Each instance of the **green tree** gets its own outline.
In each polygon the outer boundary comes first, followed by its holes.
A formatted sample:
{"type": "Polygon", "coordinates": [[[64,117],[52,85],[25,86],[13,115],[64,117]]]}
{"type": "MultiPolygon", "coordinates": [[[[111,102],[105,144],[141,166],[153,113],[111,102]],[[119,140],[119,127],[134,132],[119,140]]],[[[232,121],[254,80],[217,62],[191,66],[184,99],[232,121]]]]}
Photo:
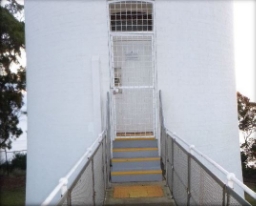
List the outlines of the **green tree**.
{"type": "Polygon", "coordinates": [[[22,170],[26,170],[26,154],[18,153],[17,152],[14,156],[14,157],[11,162],[12,169],[13,169],[17,168],[22,170]]]}
{"type": "Polygon", "coordinates": [[[18,138],[22,134],[22,130],[18,126],[19,120],[20,110],[23,104],[23,95],[22,93],[25,89],[26,85],[25,72],[25,68],[21,67],[15,72],[11,72],[11,66],[15,64],[19,65],[19,58],[21,54],[21,49],[25,49],[24,42],[24,22],[20,22],[11,14],[21,8],[19,4],[16,1],[12,0],[6,6],[6,8],[0,7],[0,15],[1,19],[0,26],[0,34],[1,38],[0,45],[0,149],[11,149],[11,138],[18,138]]]}
{"type": "Polygon", "coordinates": [[[237,95],[238,114],[239,128],[242,131],[244,139],[244,143],[241,144],[241,148],[243,149],[242,159],[243,163],[243,166],[247,166],[245,165],[250,161],[254,161],[256,158],[256,139],[251,136],[256,133],[256,103],[249,101],[251,100],[247,97],[238,92],[237,95]]]}

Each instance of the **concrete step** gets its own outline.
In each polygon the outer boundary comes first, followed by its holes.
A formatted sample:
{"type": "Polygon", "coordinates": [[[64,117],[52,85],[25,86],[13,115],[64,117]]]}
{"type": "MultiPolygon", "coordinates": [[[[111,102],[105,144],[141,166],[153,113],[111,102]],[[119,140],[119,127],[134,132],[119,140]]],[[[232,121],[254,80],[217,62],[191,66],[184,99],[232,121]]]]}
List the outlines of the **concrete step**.
{"type": "Polygon", "coordinates": [[[160,157],[145,157],[143,158],[113,158],[112,161],[112,171],[133,170],[147,170],[145,169],[151,170],[160,169],[160,157]]]}
{"type": "Polygon", "coordinates": [[[154,147],[150,148],[114,148],[113,151],[113,158],[132,158],[149,157],[157,157],[158,155],[158,149],[157,147],[154,147]]]}
{"type": "Polygon", "coordinates": [[[146,181],[144,182],[151,181],[149,182],[158,181],[162,181],[162,171],[161,169],[157,169],[155,170],[132,170],[116,171],[112,171],[111,174],[111,182],[137,182],[146,181]]]}
{"type": "Polygon", "coordinates": [[[127,183],[112,183],[112,187],[106,190],[106,198],[104,204],[104,205],[109,206],[117,206],[121,205],[130,206],[139,206],[144,205],[149,206],[153,206],[157,205],[162,206],[175,206],[175,202],[172,198],[169,188],[166,186],[166,182],[162,181],[158,182],[149,182],[127,183]]]}
{"type": "Polygon", "coordinates": [[[157,147],[157,140],[152,136],[146,136],[148,137],[140,138],[139,137],[133,138],[116,138],[113,142],[113,148],[135,148],[152,147],[157,147]]]}

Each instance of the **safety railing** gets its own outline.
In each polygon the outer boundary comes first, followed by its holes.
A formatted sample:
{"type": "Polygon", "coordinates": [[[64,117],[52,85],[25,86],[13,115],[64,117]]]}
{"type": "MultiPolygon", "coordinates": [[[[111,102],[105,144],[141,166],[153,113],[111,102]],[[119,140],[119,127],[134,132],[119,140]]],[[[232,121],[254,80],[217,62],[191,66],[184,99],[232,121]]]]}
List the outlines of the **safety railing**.
{"type": "Polygon", "coordinates": [[[256,199],[256,193],[249,188],[236,178],[234,174],[230,173],[211,159],[196,149],[194,145],[190,145],[185,141],[165,128],[163,114],[161,98],[161,92],[159,92],[160,117],[161,129],[161,134],[160,138],[161,146],[161,157],[164,168],[166,181],[172,193],[174,199],[177,205],[221,205],[225,206],[232,205],[251,205],[243,197],[244,192],[251,196],[252,198],[256,199]],[[221,173],[225,175],[226,180],[224,180],[211,171],[208,166],[209,164],[221,173]],[[238,187],[235,191],[234,186],[238,187]],[[241,191],[241,195],[238,191],[241,191]]]}
{"type": "Polygon", "coordinates": [[[110,146],[111,142],[110,138],[109,109],[109,95],[107,95],[106,129],[103,131],[91,146],[79,160],[66,176],[60,179],[59,183],[49,195],[42,204],[42,206],[51,205],[65,205],[69,206],[76,205],[103,205],[105,197],[105,191],[110,185],[109,179],[110,175],[110,146]],[[69,184],[70,178],[75,175],[77,175],[73,182],[69,184]]]}

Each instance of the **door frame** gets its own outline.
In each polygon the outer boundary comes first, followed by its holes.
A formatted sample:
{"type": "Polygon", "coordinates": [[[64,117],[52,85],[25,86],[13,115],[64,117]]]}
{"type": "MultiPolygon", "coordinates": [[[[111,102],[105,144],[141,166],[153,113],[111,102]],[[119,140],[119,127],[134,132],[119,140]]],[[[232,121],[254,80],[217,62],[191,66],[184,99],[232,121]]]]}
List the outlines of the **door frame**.
{"type": "MultiPolygon", "coordinates": [[[[160,134],[159,132],[158,103],[159,105],[158,98],[158,91],[157,76],[156,57],[155,32],[156,31],[155,26],[156,19],[155,16],[155,1],[151,0],[128,0],[130,3],[131,1],[136,2],[147,2],[152,4],[153,26],[152,24],[153,28],[152,31],[133,31],[129,32],[125,31],[121,32],[115,31],[112,32],[110,28],[110,6],[108,5],[115,3],[126,2],[127,0],[109,0],[106,2],[107,18],[108,33],[109,39],[108,37],[109,57],[109,74],[110,104],[110,122],[114,122],[114,116],[113,118],[114,112],[114,96],[113,91],[114,87],[113,64],[112,66],[113,60],[113,50],[112,52],[113,44],[113,40],[112,42],[113,37],[118,36],[123,37],[121,36],[126,36],[130,37],[135,36],[150,36],[152,40],[152,66],[153,72],[152,74],[154,79],[152,87],[153,95],[153,132],[156,139],[159,139],[160,134]]],[[[112,127],[114,126],[112,123],[110,133],[111,135],[111,139],[114,140],[116,136],[115,131],[117,130],[112,127]]]]}

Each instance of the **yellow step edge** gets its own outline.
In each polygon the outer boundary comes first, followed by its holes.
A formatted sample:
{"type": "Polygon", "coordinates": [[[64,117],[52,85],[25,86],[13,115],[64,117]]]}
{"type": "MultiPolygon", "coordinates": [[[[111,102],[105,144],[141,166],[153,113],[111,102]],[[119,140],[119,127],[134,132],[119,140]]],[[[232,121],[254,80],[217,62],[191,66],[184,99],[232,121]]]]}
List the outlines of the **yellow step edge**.
{"type": "Polygon", "coordinates": [[[121,162],[136,162],[151,161],[156,161],[160,160],[160,157],[153,157],[149,158],[116,158],[112,159],[112,162],[118,162],[116,163],[121,162]]]}
{"type": "Polygon", "coordinates": [[[160,170],[139,170],[137,171],[117,171],[111,172],[111,175],[115,176],[130,175],[143,175],[158,174],[162,174],[162,171],[160,170]]]}
{"type": "Polygon", "coordinates": [[[156,148],[117,148],[113,149],[113,152],[130,152],[145,151],[157,151],[158,150],[157,146],[156,148]]]}
{"type": "Polygon", "coordinates": [[[156,140],[155,137],[143,137],[145,138],[141,137],[132,137],[128,136],[130,137],[122,137],[124,138],[120,137],[118,137],[113,141],[126,141],[141,140],[156,140]]]}

